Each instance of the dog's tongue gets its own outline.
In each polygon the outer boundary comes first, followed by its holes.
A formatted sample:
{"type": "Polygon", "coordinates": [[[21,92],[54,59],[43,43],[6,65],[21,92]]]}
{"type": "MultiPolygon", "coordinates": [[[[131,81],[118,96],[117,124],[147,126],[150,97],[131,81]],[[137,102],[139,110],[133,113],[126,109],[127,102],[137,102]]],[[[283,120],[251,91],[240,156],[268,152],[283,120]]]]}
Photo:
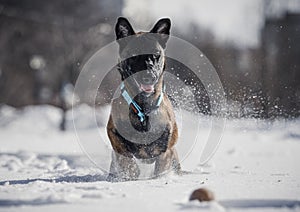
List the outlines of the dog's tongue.
{"type": "Polygon", "coordinates": [[[147,85],[141,84],[140,89],[141,87],[141,90],[147,93],[152,93],[154,90],[154,85],[147,85]]]}

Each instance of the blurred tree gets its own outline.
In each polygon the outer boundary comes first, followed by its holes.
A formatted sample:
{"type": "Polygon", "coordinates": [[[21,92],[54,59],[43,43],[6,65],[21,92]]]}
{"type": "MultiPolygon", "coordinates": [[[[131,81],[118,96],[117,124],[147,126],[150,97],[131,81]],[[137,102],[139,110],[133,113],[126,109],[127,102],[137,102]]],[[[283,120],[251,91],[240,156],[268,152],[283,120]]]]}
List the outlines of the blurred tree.
{"type": "Polygon", "coordinates": [[[262,47],[265,55],[263,75],[263,86],[265,95],[268,99],[266,108],[268,116],[272,117],[280,115],[295,117],[300,115],[300,62],[299,58],[300,52],[300,14],[287,14],[281,18],[269,18],[266,22],[265,27],[262,33],[262,37],[263,43],[262,47]]]}
{"type": "Polygon", "coordinates": [[[0,0],[0,29],[2,33],[0,35],[0,65],[1,69],[0,84],[0,102],[18,107],[30,104],[41,104],[45,103],[63,107],[60,92],[61,89],[66,82],[74,83],[77,77],[80,68],[87,56],[110,41],[114,39],[114,35],[112,31],[115,20],[117,16],[121,15],[122,4],[122,0],[117,0],[112,2],[108,0],[66,0],[62,1],[58,0],[49,1],[29,0],[0,0]],[[34,67],[34,58],[42,58],[44,65],[43,67],[34,67]]]}

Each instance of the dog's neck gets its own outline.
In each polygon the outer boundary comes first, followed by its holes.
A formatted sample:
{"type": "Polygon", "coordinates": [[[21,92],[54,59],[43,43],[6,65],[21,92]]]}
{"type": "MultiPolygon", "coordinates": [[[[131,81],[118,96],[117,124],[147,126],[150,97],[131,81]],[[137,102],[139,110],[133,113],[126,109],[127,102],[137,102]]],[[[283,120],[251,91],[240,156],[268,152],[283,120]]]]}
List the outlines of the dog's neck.
{"type": "Polygon", "coordinates": [[[163,101],[164,91],[163,81],[162,76],[158,83],[155,87],[155,92],[149,96],[148,97],[142,94],[135,95],[133,99],[132,96],[133,96],[130,91],[127,91],[126,86],[122,82],[121,88],[121,92],[123,97],[129,106],[130,112],[129,116],[132,124],[136,128],[140,131],[148,131],[150,126],[149,125],[149,117],[152,112],[157,110],[160,106],[162,101],[163,101]]]}

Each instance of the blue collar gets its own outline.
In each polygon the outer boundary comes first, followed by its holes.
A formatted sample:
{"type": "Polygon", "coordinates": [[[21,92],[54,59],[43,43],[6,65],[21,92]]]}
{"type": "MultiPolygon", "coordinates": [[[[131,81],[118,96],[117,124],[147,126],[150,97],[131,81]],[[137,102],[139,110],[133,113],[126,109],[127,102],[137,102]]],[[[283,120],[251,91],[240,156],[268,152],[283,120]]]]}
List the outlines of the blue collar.
{"type": "MultiPolygon", "coordinates": [[[[142,110],[142,109],[137,103],[134,99],[132,99],[128,92],[126,90],[124,84],[124,82],[122,82],[121,85],[121,93],[123,97],[126,101],[129,106],[131,106],[134,111],[138,116],[140,120],[140,122],[143,122],[145,119],[145,114],[142,110]]],[[[162,90],[160,95],[157,101],[156,105],[157,109],[160,105],[163,99],[163,94],[165,87],[162,90]]]]}

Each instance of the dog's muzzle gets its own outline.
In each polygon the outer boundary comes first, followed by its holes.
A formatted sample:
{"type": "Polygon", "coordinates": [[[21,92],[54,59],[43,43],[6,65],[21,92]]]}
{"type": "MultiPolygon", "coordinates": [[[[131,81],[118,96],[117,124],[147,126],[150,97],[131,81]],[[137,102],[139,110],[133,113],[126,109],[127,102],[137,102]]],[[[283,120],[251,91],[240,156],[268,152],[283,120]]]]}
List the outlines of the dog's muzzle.
{"type": "Polygon", "coordinates": [[[145,73],[141,75],[138,80],[139,87],[141,91],[145,91],[143,92],[150,94],[148,93],[153,93],[155,88],[154,87],[157,82],[158,77],[155,74],[151,73],[145,73]]]}

